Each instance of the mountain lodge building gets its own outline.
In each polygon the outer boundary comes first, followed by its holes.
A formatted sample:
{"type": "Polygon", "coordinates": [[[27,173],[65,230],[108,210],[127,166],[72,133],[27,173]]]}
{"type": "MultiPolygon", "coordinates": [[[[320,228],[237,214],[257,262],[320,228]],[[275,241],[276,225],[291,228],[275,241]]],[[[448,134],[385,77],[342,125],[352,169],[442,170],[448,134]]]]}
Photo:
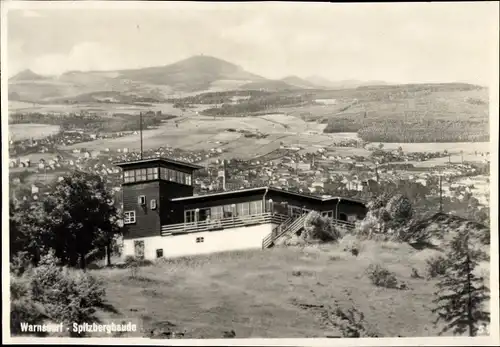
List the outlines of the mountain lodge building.
{"type": "Polygon", "coordinates": [[[152,260],[157,258],[181,256],[241,249],[272,247],[277,238],[285,234],[298,231],[303,225],[303,220],[309,211],[314,210],[331,218],[335,223],[352,225],[355,220],[364,218],[366,211],[365,204],[359,200],[338,197],[324,198],[290,192],[271,187],[260,187],[202,195],[193,195],[193,172],[204,167],[193,164],[162,158],[153,158],[140,160],[116,163],[122,170],[123,212],[123,256],[134,256],[139,258],[152,260]]]}

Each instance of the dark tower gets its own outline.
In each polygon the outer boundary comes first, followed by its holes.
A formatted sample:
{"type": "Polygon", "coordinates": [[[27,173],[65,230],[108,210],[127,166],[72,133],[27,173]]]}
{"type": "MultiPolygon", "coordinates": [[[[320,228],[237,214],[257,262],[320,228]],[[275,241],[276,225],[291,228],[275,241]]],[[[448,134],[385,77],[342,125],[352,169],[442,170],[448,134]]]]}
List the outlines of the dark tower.
{"type": "Polygon", "coordinates": [[[151,236],[160,236],[161,226],[167,224],[182,223],[184,216],[183,206],[173,203],[171,199],[193,195],[193,172],[203,167],[194,164],[186,163],[163,158],[148,159],[117,163],[118,167],[122,168],[122,178],[124,225],[124,239],[140,238],[151,236]]]}

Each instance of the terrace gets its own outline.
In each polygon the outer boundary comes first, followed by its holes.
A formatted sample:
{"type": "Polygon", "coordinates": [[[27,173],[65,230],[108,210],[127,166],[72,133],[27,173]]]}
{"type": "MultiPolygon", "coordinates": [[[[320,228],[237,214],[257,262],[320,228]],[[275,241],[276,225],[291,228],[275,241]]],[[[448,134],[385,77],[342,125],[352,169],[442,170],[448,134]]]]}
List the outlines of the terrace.
{"type": "MultiPolygon", "coordinates": [[[[192,209],[185,209],[184,214],[184,223],[162,225],[161,230],[161,236],[177,235],[196,232],[213,231],[266,224],[271,224],[279,226],[286,222],[292,221],[312,211],[311,209],[285,204],[279,204],[273,203],[271,199],[264,205],[262,200],[256,201],[244,202],[236,204],[192,209]]],[[[345,220],[341,213],[340,219],[334,218],[334,211],[320,211],[322,216],[330,218],[333,224],[340,224],[347,227],[353,227],[354,223],[345,220]]]]}

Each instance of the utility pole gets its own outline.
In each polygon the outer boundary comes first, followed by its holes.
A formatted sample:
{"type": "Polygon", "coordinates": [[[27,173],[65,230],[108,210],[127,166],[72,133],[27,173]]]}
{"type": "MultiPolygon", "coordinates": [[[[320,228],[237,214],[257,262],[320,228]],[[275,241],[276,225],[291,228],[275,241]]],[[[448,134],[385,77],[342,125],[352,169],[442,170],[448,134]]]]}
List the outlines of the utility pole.
{"type": "Polygon", "coordinates": [[[442,174],[439,174],[439,188],[440,194],[439,192],[440,196],[440,207],[439,212],[441,213],[443,212],[443,208],[442,191],[442,174]]]}
{"type": "Polygon", "coordinates": [[[225,159],[223,161],[223,191],[226,191],[226,174],[225,159]]]}
{"type": "Polygon", "coordinates": [[[142,112],[140,112],[140,158],[142,161],[143,157],[143,131],[142,116],[142,112]]]}

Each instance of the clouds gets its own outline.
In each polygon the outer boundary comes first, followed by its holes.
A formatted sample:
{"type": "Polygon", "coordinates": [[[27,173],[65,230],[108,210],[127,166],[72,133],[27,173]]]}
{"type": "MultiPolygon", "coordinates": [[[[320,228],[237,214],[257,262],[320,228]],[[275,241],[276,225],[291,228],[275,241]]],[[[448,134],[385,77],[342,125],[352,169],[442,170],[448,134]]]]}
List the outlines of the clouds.
{"type": "Polygon", "coordinates": [[[65,70],[92,70],[132,68],[155,65],[165,65],[195,54],[213,55],[238,64],[255,73],[274,78],[295,74],[304,76],[318,74],[330,79],[377,79],[400,82],[465,80],[483,83],[489,79],[488,59],[490,52],[490,35],[492,7],[487,4],[456,3],[378,4],[260,3],[221,4],[178,3],[151,8],[142,5],[140,9],[64,10],[30,10],[9,18],[9,69],[30,68],[39,73],[59,73],[65,70]]]}
{"type": "Polygon", "coordinates": [[[126,61],[121,53],[108,46],[98,42],[83,42],[74,46],[68,54],[48,54],[33,58],[32,66],[33,70],[43,72],[46,74],[57,75],[67,71],[78,70],[82,71],[101,70],[109,70],[126,67],[126,61]]]}

